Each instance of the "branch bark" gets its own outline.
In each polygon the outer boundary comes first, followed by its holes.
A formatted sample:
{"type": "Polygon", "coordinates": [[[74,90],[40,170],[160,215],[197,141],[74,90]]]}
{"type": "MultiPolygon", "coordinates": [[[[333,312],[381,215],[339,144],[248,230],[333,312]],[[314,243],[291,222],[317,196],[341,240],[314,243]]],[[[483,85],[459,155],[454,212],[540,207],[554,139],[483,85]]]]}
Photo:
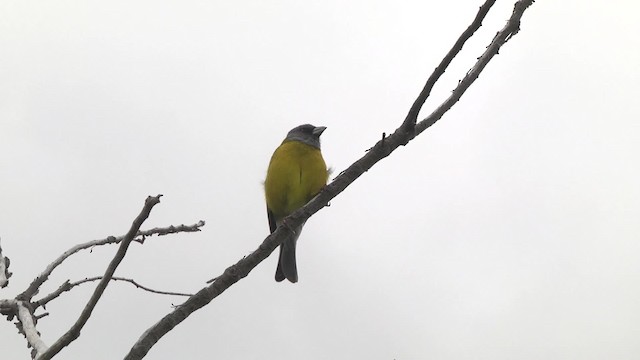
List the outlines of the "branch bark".
{"type": "Polygon", "coordinates": [[[16,301],[17,305],[17,316],[22,328],[22,331],[28,342],[28,343],[33,349],[32,357],[36,358],[45,352],[48,348],[42,340],[39,333],[36,328],[36,322],[31,311],[28,306],[28,304],[23,301],[16,301]]]}
{"type": "MultiPolygon", "coordinates": [[[[477,78],[488,62],[498,51],[501,46],[518,32],[521,18],[525,10],[532,4],[534,0],[520,0],[515,5],[513,13],[507,24],[495,37],[485,52],[458,85],[450,97],[443,102],[434,112],[414,127],[415,120],[410,119],[418,114],[430,92],[432,85],[446,69],[450,61],[444,60],[429,79],[423,90],[414,103],[406,119],[394,133],[381,139],[361,158],[355,162],[338,176],[319,193],[315,198],[286,218],[276,231],[267,237],[257,250],[228,268],[208,286],[204,288],[148,329],[133,346],[125,357],[125,360],[135,360],[144,358],[150,349],[167,333],[194,312],[206,305],[232,285],[248,275],[250,271],[266,258],[287,238],[292,235],[293,230],[325,206],[336,196],[379,161],[385,158],[400,146],[405,145],[417,135],[441,118],[444,113],[454,105],[477,78]]],[[[471,26],[463,33],[447,56],[454,56],[479,25],[494,1],[488,0],[480,9],[471,26]]]]}

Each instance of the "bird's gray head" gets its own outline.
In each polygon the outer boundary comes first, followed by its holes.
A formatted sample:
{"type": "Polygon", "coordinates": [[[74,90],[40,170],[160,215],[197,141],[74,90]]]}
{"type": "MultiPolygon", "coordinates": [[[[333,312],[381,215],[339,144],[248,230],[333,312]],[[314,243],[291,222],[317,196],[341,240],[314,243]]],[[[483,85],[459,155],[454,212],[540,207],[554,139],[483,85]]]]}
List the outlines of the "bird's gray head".
{"type": "Polygon", "coordinates": [[[296,127],[289,131],[284,141],[299,141],[306,144],[320,149],[320,136],[326,128],[325,126],[316,127],[312,125],[308,124],[304,124],[296,127]]]}

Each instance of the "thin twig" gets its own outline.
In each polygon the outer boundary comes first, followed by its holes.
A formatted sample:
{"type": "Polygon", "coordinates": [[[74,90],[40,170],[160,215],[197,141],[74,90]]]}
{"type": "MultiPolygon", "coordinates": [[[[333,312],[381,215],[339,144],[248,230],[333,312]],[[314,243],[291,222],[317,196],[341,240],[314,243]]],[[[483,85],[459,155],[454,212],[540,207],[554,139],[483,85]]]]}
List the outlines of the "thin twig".
{"type": "MultiPolygon", "coordinates": [[[[142,285],[132,279],[120,277],[112,277],[112,280],[128,282],[141,289],[152,293],[164,295],[181,296],[188,297],[193,296],[193,294],[176,292],[163,291],[152,289],[148,287],[142,285]]],[[[93,280],[97,280],[101,277],[97,277],[92,279],[93,280]]]]}
{"type": "MultiPolygon", "coordinates": [[[[112,236],[102,239],[89,241],[81,244],[76,245],[66,251],[46,267],[42,273],[36,277],[25,291],[16,297],[17,299],[29,301],[38,293],[40,287],[48,278],[52,272],[70,256],[82,250],[90,249],[96,246],[121,243],[124,239],[125,235],[117,237],[112,236]]],[[[143,243],[145,238],[154,235],[160,236],[180,232],[198,232],[206,224],[202,220],[197,223],[190,225],[171,226],[158,228],[158,227],[148,230],[142,231],[138,231],[134,240],[135,242],[143,243]]]]}
{"type": "Polygon", "coordinates": [[[141,225],[148,217],[153,207],[160,202],[161,194],[154,197],[148,196],[142,210],[133,222],[129,230],[122,241],[114,257],[108,266],[102,278],[96,287],[93,294],[77,320],[66,333],[62,336],[46,351],[37,360],[49,360],[54,356],[63,348],[79,337],[81,329],[84,327],[96,305],[102,295],[118,266],[126,254],[128,247],[138,232],[141,225]]]}
{"type": "MultiPolygon", "coordinates": [[[[141,360],[155,344],[167,333],[194,312],[206,305],[232,285],[249,274],[250,271],[267,257],[287,238],[292,235],[290,228],[296,228],[321,209],[365,172],[400,146],[405,144],[412,139],[407,139],[407,133],[401,125],[395,132],[377,143],[373,148],[338,176],[307,204],[290,215],[284,220],[289,226],[280,226],[270,235],[263,242],[255,251],[228,268],[209,285],[201,290],[144,332],[125,357],[125,360],[141,360]]],[[[510,23],[519,23],[523,12],[534,0],[522,0],[516,3],[515,10],[506,28],[501,31],[508,31],[507,37],[503,37],[500,33],[495,37],[507,39],[514,34],[513,27],[510,23]]],[[[460,97],[469,86],[461,82],[458,86],[460,97]]],[[[507,40],[496,43],[498,48],[507,40]]]]}
{"type": "MultiPolygon", "coordinates": [[[[46,296],[38,300],[33,302],[34,310],[41,306],[44,307],[52,300],[58,297],[63,293],[68,291],[77,286],[90,282],[101,280],[104,276],[95,276],[74,282],[66,281],[54,291],[46,296]]],[[[117,281],[122,281],[130,283],[139,288],[146,291],[157,294],[165,295],[186,296],[186,297],[194,295],[193,294],[174,292],[155,290],[140,284],[132,279],[113,276],[110,280],[117,281]]]]}

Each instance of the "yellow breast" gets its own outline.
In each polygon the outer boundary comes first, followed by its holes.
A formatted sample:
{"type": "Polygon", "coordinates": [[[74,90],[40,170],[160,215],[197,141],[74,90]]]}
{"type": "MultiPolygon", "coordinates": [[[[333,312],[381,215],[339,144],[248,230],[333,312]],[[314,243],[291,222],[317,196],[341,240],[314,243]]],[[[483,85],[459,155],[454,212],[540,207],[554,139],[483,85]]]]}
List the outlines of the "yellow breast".
{"type": "Polygon", "coordinates": [[[305,204],[317,194],[327,182],[328,176],[325,162],[319,149],[297,141],[284,141],[275,151],[271,159],[264,184],[267,206],[278,220],[288,215],[305,204]]]}

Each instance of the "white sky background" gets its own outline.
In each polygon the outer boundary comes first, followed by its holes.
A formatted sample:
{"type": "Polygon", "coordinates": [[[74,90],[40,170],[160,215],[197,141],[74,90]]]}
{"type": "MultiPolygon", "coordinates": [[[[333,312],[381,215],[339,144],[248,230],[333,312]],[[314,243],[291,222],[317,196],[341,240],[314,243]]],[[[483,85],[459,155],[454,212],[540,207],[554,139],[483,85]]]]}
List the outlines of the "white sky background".
{"type": "MultiPolygon", "coordinates": [[[[373,168],[306,224],[298,249],[300,283],[275,283],[275,255],[205,308],[188,318],[151,350],[147,359],[605,359],[640,358],[640,182],[639,25],[637,1],[539,1],[525,13],[521,32],[506,45],[464,97],[438,124],[373,168]]],[[[338,174],[381,137],[398,126],[429,74],[474,16],[482,1],[365,1],[136,1],[3,1],[0,6],[0,238],[14,274],[9,288],[0,290],[0,299],[16,296],[53,259],[76,243],[125,233],[148,195],[165,194],[143,228],[206,220],[204,232],[149,239],[143,246],[134,243],[117,273],[161,290],[192,292],[258,246],[268,232],[261,182],[272,152],[290,128],[305,122],[329,127],[322,137],[324,157],[338,174]]],[[[183,299],[150,294],[121,282],[111,283],[80,338],[55,359],[121,359],[141,333],[183,299]]],[[[510,15],[513,1],[500,1],[432,94],[423,117],[447,96],[510,15]]],[[[93,290],[94,284],[77,288],[51,303],[38,327],[49,345],[74,321],[93,290]]],[[[42,296],[63,282],[101,274],[117,248],[112,245],[75,255],[52,275],[42,296]]],[[[0,324],[2,359],[28,359],[25,341],[7,321],[0,324]]]]}

